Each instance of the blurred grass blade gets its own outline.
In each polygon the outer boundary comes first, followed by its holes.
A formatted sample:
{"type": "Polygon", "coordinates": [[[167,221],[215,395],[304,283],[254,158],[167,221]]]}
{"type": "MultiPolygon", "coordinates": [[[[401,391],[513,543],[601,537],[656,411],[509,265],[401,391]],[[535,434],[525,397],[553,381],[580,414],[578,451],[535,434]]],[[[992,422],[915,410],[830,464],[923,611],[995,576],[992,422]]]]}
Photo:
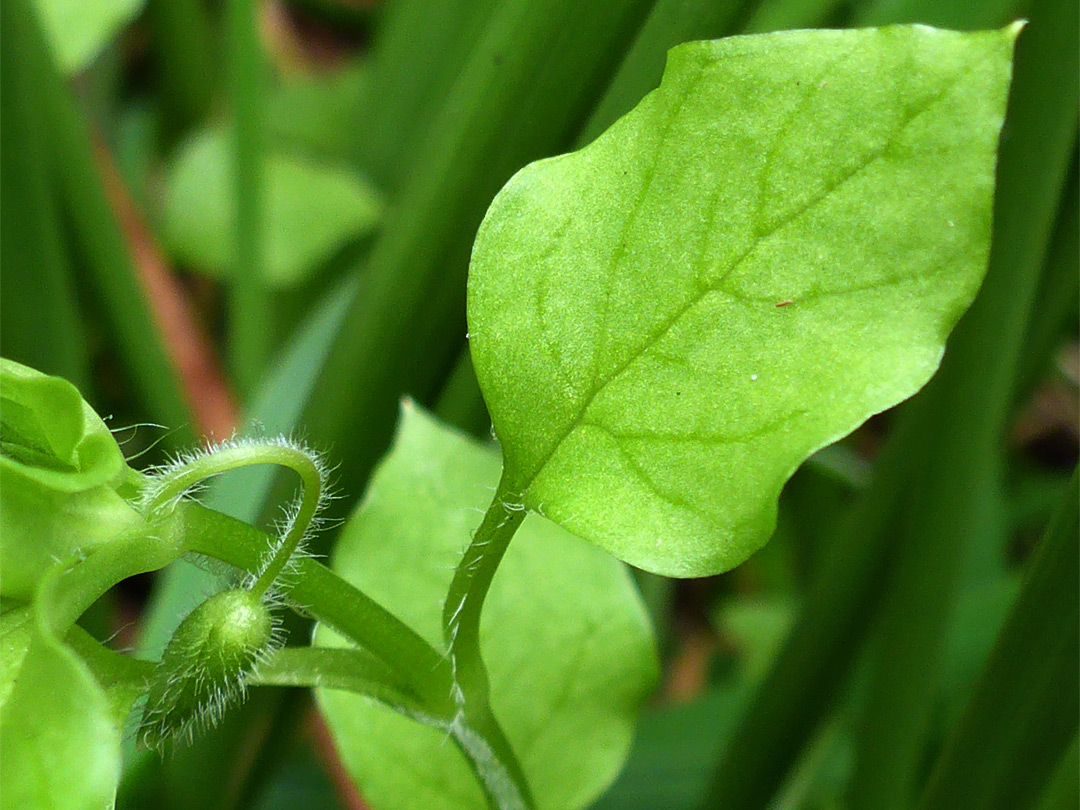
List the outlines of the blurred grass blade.
{"type": "MultiPolygon", "coordinates": [[[[42,106],[47,124],[49,145],[79,245],[84,254],[96,296],[116,336],[117,348],[151,420],[176,428],[166,441],[170,446],[191,441],[190,414],[183,397],[175,367],[161,339],[98,172],[86,119],[58,72],[38,25],[29,25],[25,56],[38,83],[34,101],[42,106]]],[[[9,0],[16,13],[30,14],[27,0],[9,0]]]]}
{"type": "Polygon", "coordinates": [[[1073,810],[1080,805],[1080,738],[1074,737],[1072,743],[1062,756],[1052,780],[1047,786],[1037,806],[1039,810],[1073,810]]]}
{"type": "Polygon", "coordinates": [[[801,28],[810,28],[824,26],[849,4],[850,0],[763,0],[743,26],[741,33],[751,34],[801,28]]]}
{"type": "Polygon", "coordinates": [[[231,103],[234,120],[233,160],[235,212],[235,260],[229,312],[230,364],[238,389],[245,400],[264,371],[271,355],[273,327],[269,292],[264,283],[263,265],[265,260],[263,223],[264,211],[264,156],[265,134],[262,84],[263,67],[259,40],[255,0],[227,0],[226,9],[231,103]]]}
{"type": "Polygon", "coordinates": [[[658,0],[576,141],[579,148],[592,141],[620,117],[631,110],[650,91],[659,85],[669,49],[684,42],[718,38],[730,33],[734,21],[750,0],[658,0]]]}
{"type": "Polygon", "coordinates": [[[961,807],[971,810],[1023,810],[1033,804],[1078,729],[1080,666],[1080,497],[1077,476],[1074,472],[1064,501],[1033,559],[1022,589],[959,725],[936,766],[918,810],[944,810],[961,807]]]}
{"type": "Polygon", "coordinates": [[[1000,27],[1022,15],[1021,7],[1026,4],[1020,0],[979,0],[980,11],[978,22],[974,18],[971,0],[871,0],[858,6],[853,15],[852,24],[859,26],[875,26],[899,23],[920,23],[939,27],[963,30],[971,30],[981,27],[1000,27]]]}
{"type": "Polygon", "coordinates": [[[987,279],[979,296],[952,336],[941,369],[919,401],[928,411],[928,434],[934,452],[913,483],[907,528],[885,594],[862,724],[852,788],[852,807],[864,810],[887,810],[906,806],[912,797],[937,689],[943,634],[964,559],[1004,558],[1004,538],[988,530],[995,493],[1000,485],[1004,437],[1024,337],[1044,256],[1075,139],[1077,80],[1077,5],[1071,0],[1044,0],[1034,5],[1031,24],[1018,43],[1015,76],[1000,155],[993,245],[987,279]]]}
{"type": "Polygon", "coordinates": [[[709,810],[736,810],[766,807],[835,701],[875,610],[886,565],[901,528],[906,484],[925,454],[922,415],[907,405],[878,456],[873,476],[831,547],[833,553],[822,559],[801,611],[774,664],[746,707],[730,740],[722,752],[703,806],[709,810]]]}
{"type": "Polygon", "coordinates": [[[1029,322],[1021,361],[1023,365],[1016,385],[1015,396],[1019,405],[1030,394],[1052,365],[1057,350],[1070,322],[1075,323],[1078,294],[1080,290],[1080,192],[1078,188],[1078,166],[1075,160],[1066,185],[1054,232],[1046,258],[1034,309],[1040,315],[1029,322]]]}
{"type": "Polygon", "coordinates": [[[150,25],[154,58],[159,77],[160,94],[168,136],[174,137],[187,128],[201,121],[209,111],[214,97],[217,70],[208,16],[203,0],[148,0],[146,13],[150,25]]]}
{"type": "MultiPolygon", "coordinates": [[[[340,484],[351,499],[360,493],[371,466],[385,448],[401,394],[408,390],[426,402],[450,369],[464,338],[464,283],[473,235],[486,207],[501,184],[525,162],[567,146],[600,93],[630,37],[635,33],[649,5],[645,0],[612,0],[585,4],[564,0],[515,0],[502,5],[477,44],[435,121],[408,184],[391,210],[354,301],[320,376],[305,419],[315,441],[333,445],[341,461],[340,484]]],[[[338,506],[338,515],[349,502],[343,499],[338,506]]]]}
{"type": "Polygon", "coordinates": [[[388,195],[397,192],[410,177],[410,170],[440,108],[499,4],[493,0],[397,0],[387,6],[368,60],[369,69],[362,95],[356,103],[351,145],[356,163],[388,195]]]}
{"type": "Polygon", "coordinates": [[[0,327],[4,355],[44,372],[65,377],[88,394],[89,374],[86,345],[75,296],[74,279],[58,213],[58,206],[50,176],[49,158],[43,118],[38,104],[34,101],[36,78],[25,51],[31,44],[29,31],[32,24],[24,5],[4,3],[0,12],[0,96],[3,124],[0,134],[0,327]]]}

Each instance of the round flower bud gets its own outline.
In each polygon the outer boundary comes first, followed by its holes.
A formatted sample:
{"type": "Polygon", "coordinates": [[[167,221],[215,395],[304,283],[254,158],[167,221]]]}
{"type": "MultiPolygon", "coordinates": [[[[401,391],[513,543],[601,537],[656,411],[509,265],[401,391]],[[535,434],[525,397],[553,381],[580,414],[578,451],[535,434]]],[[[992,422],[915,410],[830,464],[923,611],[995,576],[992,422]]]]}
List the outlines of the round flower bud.
{"type": "Polygon", "coordinates": [[[157,747],[169,740],[191,741],[196,731],[215,724],[230,702],[243,695],[247,678],[259,661],[278,645],[277,627],[271,610],[259,597],[245,590],[233,589],[212,596],[197,607],[184,619],[168,644],[154,675],[143,712],[138,738],[146,747],[157,747]]]}

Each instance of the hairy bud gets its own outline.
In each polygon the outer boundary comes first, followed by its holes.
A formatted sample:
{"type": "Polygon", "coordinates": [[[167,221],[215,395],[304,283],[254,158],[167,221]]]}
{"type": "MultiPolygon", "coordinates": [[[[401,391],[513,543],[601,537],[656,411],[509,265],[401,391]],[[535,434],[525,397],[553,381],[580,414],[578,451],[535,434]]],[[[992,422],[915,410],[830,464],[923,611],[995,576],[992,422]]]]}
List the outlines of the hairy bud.
{"type": "Polygon", "coordinates": [[[168,740],[190,742],[196,732],[215,724],[230,703],[243,696],[247,679],[257,664],[279,644],[279,633],[270,607],[254,593],[240,589],[233,589],[212,596],[197,607],[184,619],[167,646],[150,687],[139,731],[139,742],[148,747],[158,747],[168,740]]]}

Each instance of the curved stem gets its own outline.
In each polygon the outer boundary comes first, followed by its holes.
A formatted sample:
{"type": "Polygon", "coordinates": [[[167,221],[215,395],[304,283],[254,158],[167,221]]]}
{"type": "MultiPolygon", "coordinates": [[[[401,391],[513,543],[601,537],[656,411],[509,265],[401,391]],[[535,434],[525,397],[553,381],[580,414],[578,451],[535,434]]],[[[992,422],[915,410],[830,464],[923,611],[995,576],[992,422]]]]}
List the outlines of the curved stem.
{"type": "Polygon", "coordinates": [[[449,731],[468,758],[494,806],[503,810],[532,807],[533,803],[527,782],[516,756],[491,710],[489,682],[480,647],[480,623],[483,604],[499,565],[514,535],[525,517],[525,508],[518,495],[511,491],[504,473],[491,504],[455,572],[443,610],[443,631],[449,653],[453,683],[453,694],[458,711],[449,731]]]}
{"type": "Polygon", "coordinates": [[[118,582],[133,576],[161,569],[181,556],[183,549],[169,537],[151,536],[141,532],[133,532],[102,545],[81,560],[72,560],[70,567],[60,566],[43,581],[41,598],[49,601],[46,616],[50,631],[62,638],[90,606],[118,582]]]}
{"type": "Polygon", "coordinates": [[[524,506],[508,488],[505,476],[500,481],[491,504],[455,572],[443,610],[443,633],[454,667],[455,684],[467,695],[482,695],[486,702],[488,691],[487,674],[480,655],[479,632],[482,607],[496,571],[512,538],[525,516],[524,506]]]}
{"type": "MultiPolygon", "coordinates": [[[[290,602],[341,633],[382,660],[424,704],[432,714],[452,715],[450,666],[443,656],[407,625],[372,599],[317,561],[301,557],[296,563],[297,575],[281,585],[290,602]]],[[[267,535],[255,527],[194,503],[184,503],[178,513],[184,525],[185,548],[249,571],[257,571],[267,535]]]]}
{"type": "Polygon", "coordinates": [[[144,503],[146,514],[151,515],[179,498],[192,487],[211,477],[248,466],[263,465],[277,465],[293,470],[301,479],[302,495],[294,514],[290,518],[280,543],[250,589],[256,595],[262,595],[280,575],[303,539],[324,502],[325,470],[315,453],[293,444],[279,441],[245,441],[224,445],[190,459],[184,459],[157,474],[144,503]]]}
{"type": "Polygon", "coordinates": [[[371,697],[393,709],[414,718],[422,719],[430,715],[430,711],[407,686],[397,683],[393,673],[385,663],[362,649],[299,647],[287,647],[276,652],[260,665],[248,682],[252,685],[303,687],[346,690],[371,697]]]}

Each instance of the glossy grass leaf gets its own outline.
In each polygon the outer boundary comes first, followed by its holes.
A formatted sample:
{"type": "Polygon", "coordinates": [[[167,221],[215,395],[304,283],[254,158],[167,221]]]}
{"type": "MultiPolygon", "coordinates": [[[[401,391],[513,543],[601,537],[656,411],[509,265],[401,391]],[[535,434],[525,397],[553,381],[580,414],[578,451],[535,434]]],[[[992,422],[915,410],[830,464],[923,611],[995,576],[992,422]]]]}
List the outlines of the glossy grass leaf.
{"type": "MultiPolygon", "coordinates": [[[[280,150],[267,154],[265,173],[265,280],[270,286],[285,287],[304,281],[318,265],[351,240],[371,231],[381,215],[382,204],[376,192],[351,170],[280,150]]],[[[187,142],[170,168],[164,226],[169,247],[180,260],[210,275],[228,275],[234,264],[235,205],[229,142],[224,131],[205,131],[187,142]]]]}
{"type": "Polygon", "coordinates": [[[732,568],[763,544],[774,528],[777,494],[794,469],[812,452],[848,433],[870,416],[909,396],[927,381],[940,361],[946,336],[972,299],[987,266],[996,149],[1017,27],[968,35],[912,26],[848,31],[795,32],[692,43],[672,49],[661,86],[596,141],[579,152],[531,164],[515,176],[496,197],[476,238],[469,279],[469,321],[476,372],[503,448],[507,475],[527,505],[636,566],[667,575],[701,576],[732,568]]]}
{"type": "MultiPolygon", "coordinates": [[[[579,808],[588,804],[612,780],[627,754],[636,713],[656,677],[655,651],[643,605],[624,567],[611,557],[535,515],[522,526],[495,577],[480,633],[491,680],[493,709],[522,764],[540,809],[579,808]]],[[[396,613],[429,641],[441,647],[441,604],[466,540],[479,522],[499,476],[498,455],[407,405],[393,450],[376,473],[366,499],[345,528],[332,559],[336,571],[396,613]]],[[[323,690],[318,697],[345,764],[370,803],[379,810],[484,808],[484,799],[465,761],[446,736],[348,693],[323,690]]],[[[337,643],[335,636],[320,627],[319,643],[337,643]]]]}

